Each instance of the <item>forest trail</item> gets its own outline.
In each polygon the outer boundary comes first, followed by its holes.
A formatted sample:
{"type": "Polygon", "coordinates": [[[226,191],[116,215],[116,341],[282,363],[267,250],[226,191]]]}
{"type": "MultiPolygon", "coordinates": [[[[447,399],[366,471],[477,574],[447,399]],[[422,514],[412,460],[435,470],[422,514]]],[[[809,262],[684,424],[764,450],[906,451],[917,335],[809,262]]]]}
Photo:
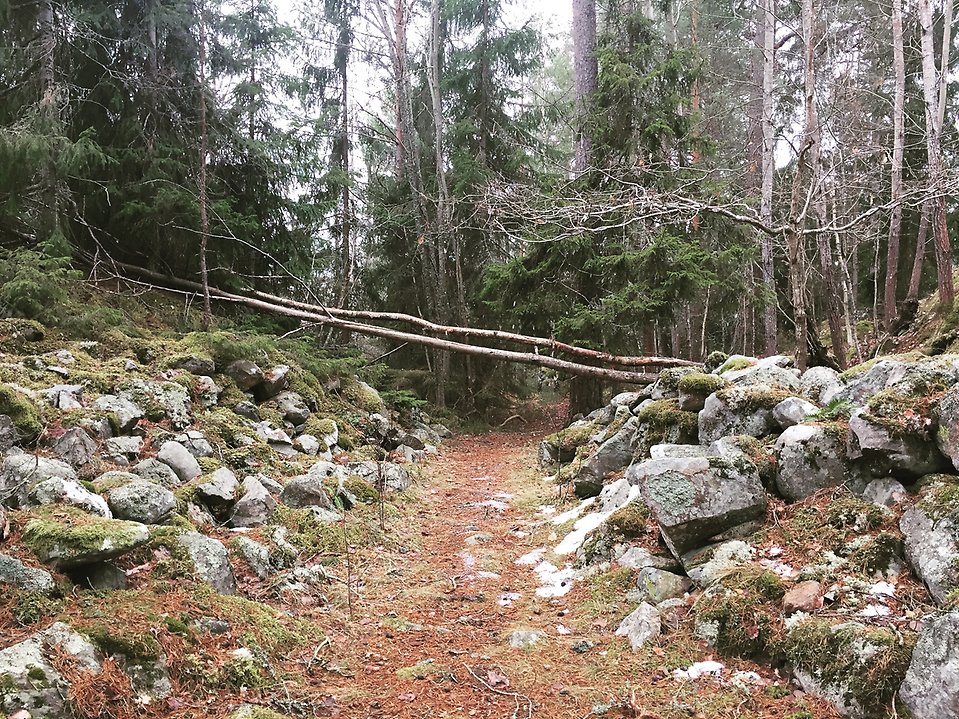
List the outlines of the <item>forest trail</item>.
{"type": "Polygon", "coordinates": [[[575,498],[563,500],[536,464],[536,448],[549,427],[523,427],[450,440],[426,469],[409,511],[394,519],[387,544],[354,555],[354,620],[329,629],[331,645],[322,662],[324,670],[313,672],[314,689],[332,697],[330,715],[360,719],[410,719],[468,717],[499,719],[579,719],[591,716],[598,703],[604,716],[661,719],[677,717],[836,717],[833,710],[793,689],[774,673],[746,662],[723,660],[729,669],[761,672],[757,686],[745,690],[709,679],[677,682],[672,669],[715,657],[686,631],[676,632],[634,654],[625,638],[613,636],[620,619],[634,607],[623,596],[635,581],[635,573],[617,568],[574,583],[564,596],[538,596],[543,582],[533,569],[543,558],[561,568],[575,561],[575,554],[560,558],[551,552],[572,524],[555,525],[553,517],[579,504],[575,498]],[[508,641],[514,631],[538,631],[542,637],[533,647],[515,648],[508,641]]]}

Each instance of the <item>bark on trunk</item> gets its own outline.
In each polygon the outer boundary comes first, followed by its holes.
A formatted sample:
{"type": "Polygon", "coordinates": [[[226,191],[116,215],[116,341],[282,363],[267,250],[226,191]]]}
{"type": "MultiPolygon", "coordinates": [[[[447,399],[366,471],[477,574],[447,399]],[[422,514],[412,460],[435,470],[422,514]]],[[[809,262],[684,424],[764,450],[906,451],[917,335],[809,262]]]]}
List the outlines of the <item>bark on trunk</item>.
{"type": "Polygon", "coordinates": [[[886,269],[883,310],[884,325],[888,331],[896,319],[897,312],[896,299],[897,295],[902,209],[898,202],[902,194],[902,179],[905,136],[904,127],[905,75],[902,17],[902,0],[892,0],[892,26],[894,81],[893,122],[894,128],[892,165],[891,170],[891,200],[894,204],[891,212],[887,246],[886,269]]]}
{"type": "Polygon", "coordinates": [[[200,244],[199,259],[203,301],[203,327],[209,329],[212,318],[207,259],[207,250],[209,234],[207,183],[208,130],[207,125],[206,76],[206,26],[204,0],[199,0],[197,10],[199,38],[199,60],[198,67],[200,136],[199,140],[198,173],[198,183],[200,230],[200,244]]]}
{"type": "Polygon", "coordinates": [[[597,87],[598,65],[595,53],[597,32],[595,0],[573,0],[573,12],[572,25],[574,52],[576,142],[575,146],[574,171],[578,174],[587,170],[591,161],[591,135],[587,123],[587,119],[593,95],[597,87]]]}
{"type": "MultiPolygon", "coordinates": [[[[762,106],[761,111],[762,137],[762,169],[760,218],[768,226],[772,226],[775,159],[774,154],[774,112],[775,108],[773,94],[775,74],[775,0],[763,0],[762,106]]],[[[761,233],[761,250],[762,276],[766,304],[763,311],[763,320],[766,355],[776,354],[778,342],[777,298],[773,249],[773,238],[767,233],[761,233]]]]}

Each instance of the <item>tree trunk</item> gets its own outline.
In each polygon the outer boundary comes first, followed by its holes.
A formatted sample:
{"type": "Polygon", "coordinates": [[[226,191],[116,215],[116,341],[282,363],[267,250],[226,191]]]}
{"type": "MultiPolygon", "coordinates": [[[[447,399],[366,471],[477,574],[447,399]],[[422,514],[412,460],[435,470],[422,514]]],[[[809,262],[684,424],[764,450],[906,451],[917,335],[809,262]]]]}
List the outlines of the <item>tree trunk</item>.
{"type": "Polygon", "coordinates": [[[906,299],[911,302],[917,300],[920,289],[922,274],[922,267],[925,256],[928,237],[929,221],[929,204],[928,202],[923,205],[920,218],[920,223],[917,235],[916,246],[909,286],[906,299]]]}
{"type": "Polygon", "coordinates": [[[943,190],[944,170],[941,143],[941,124],[939,120],[939,97],[937,93],[940,81],[945,85],[945,79],[937,78],[934,53],[933,22],[930,0],[919,0],[918,5],[921,34],[923,90],[927,124],[926,139],[928,162],[928,179],[931,192],[937,194],[929,199],[931,215],[930,219],[936,253],[938,289],[941,309],[945,313],[951,310],[955,299],[953,286],[951,249],[947,226],[944,200],[940,194],[943,190]]]}
{"type": "Polygon", "coordinates": [[[200,227],[200,244],[199,259],[203,301],[203,327],[208,330],[212,321],[207,260],[207,249],[209,233],[207,182],[208,129],[207,125],[206,76],[206,25],[204,0],[199,0],[197,10],[199,41],[198,81],[199,85],[199,115],[200,129],[198,166],[198,192],[200,227]]]}
{"type": "MultiPolygon", "coordinates": [[[[441,85],[442,22],[441,15],[442,0],[432,0],[429,75],[435,151],[435,173],[437,188],[437,196],[433,252],[435,256],[436,276],[436,304],[435,311],[440,320],[445,322],[449,320],[449,297],[446,267],[452,220],[450,198],[446,176],[444,142],[444,113],[442,104],[441,85]]],[[[444,407],[446,403],[446,391],[450,373],[450,358],[448,352],[440,351],[435,358],[435,402],[438,407],[444,407]]]]}
{"type": "MultiPolygon", "coordinates": [[[[761,194],[760,219],[771,227],[773,215],[773,198],[775,163],[774,112],[775,108],[773,96],[775,73],[775,0],[763,0],[763,24],[762,91],[761,114],[762,139],[761,194]]],[[[765,340],[765,354],[771,355],[776,353],[778,343],[777,298],[773,249],[773,239],[767,232],[760,236],[762,276],[765,298],[763,321],[765,340]]]]}
{"type": "Polygon", "coordinates": [[[575,114],[576,138],[574,164],[574,171],[578,174],[586,171],[592,159],[592,142],[588,124],[588,117],[593,95],[597,87],[598,73],[598,63],[595,55],[597,34],[596,11],[595,0],[573,0],[573,12],[572,25],[574,52],[575,98],[575,114]]]}
{"type": "Polygon", "coordinates": [[[883,312],[884,323],[887,330],[893,325],[897,314],[896,298],[897,294],[902,208],[898,203],[902,194],[902,183],[905,136],[904,127],[905,69],[903,43],[902,10],[902,0],[892,0],[892,20],[894,87],[893,120],[894,130],[891,175],[891,200],[894,204],[891,212],[888,237],[883,312]]]}
{"type": "MultiPolygon", "coordinates": [[[[57,43],[54,10],[52,0],[40,0],[37,11],[37,28],[39,39],[40,58],[38,70],[40,115],[47,126],[44,131],[50,133],[59,132],[61,102],[56,82],[55,61],[57,43]]],[[[45,242],[54,237],[59,225],[59,191],[56,164],[52,149],[41,168],[41,178],[43,214],[39,230],[40,239],[45,242]]]]}
{"type": "Polygon", "coordinates": [[[352,286],[352,261],[351,242],[352,220],[350,173],[349,108],[348,66],[351,49],[351,34],[349,9],[344,6],[341,10],[339,37],[336,62],[340,83],[340,131],[339,163],[342,174],[342,183],[340,204],[339,253],[339,279],[335,304],[341,308],[346,306],[352,286]]]}

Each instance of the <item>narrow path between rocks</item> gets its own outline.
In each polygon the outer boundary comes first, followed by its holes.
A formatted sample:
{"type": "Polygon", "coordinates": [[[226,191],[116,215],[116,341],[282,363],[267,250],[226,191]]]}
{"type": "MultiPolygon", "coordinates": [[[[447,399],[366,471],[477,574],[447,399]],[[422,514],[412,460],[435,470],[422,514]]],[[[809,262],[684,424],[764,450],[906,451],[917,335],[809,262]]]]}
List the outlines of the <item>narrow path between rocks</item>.
{"type": "MultiPolygon", "coordinates": [[[[561,506],[556,487],[536,464],[536,447],[548,428],[523,428],[517,432],[502,431],[450,440],[426,469],[416,488],[414,500],[391,519],[387,544],[354,554],[354,619],[328,629],[330,642],[310,672],[316,687],[336,702],[332,715],[358,719],[447,717],[580,719],[591,715],[595,704],[609,704],[606,716],[669,719],[673,717],[782,717],[797,709],[793,699],[773,701],[763,690],[779,678],[746,662],[742,668],[764,672],[757,688],[719,692],[709,679],[677,683],[671,669],[712,658],[705,645],[686,636],[664,636],[659,644],[633,654],[624,638],[613,636],[619,620],[633,608],[623,597],[634,579],[626,570],[614,570],[581,582],[554,575],[545,582],[532,570],[545,559],[561,568],[576,556],[557,557],[552,552],[570,527],[556,525],[551,518],[580,504],[574,498],[561,506]],[[539,636],[531,646],[511,647],[510,638],[520,639],[539,636]]],[[[817,705],[814,712],[796,717],[832,717],[836,714],[817,705]]],[[[786,695],[792,690],[780,681],[786,695]]],[[[732,669],[739,665],[723,660],[732,669]]]]}

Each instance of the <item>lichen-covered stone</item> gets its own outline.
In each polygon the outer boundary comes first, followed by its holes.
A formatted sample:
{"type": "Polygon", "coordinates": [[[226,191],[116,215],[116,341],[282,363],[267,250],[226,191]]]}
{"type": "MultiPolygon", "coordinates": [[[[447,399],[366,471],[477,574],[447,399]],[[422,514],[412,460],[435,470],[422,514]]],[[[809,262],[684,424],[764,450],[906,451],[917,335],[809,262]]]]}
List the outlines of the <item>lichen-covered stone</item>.
{"type": "Polygon", "coordinates": [[[938,448],[951,462],[954,468],[959,469],[959,386],[953,386],[943,395],[938,404],[938,429],[936,433],[936,440],[938,448]]]}
{"type": "Polygon", "coordinates": [[[824,488],[836,487],[848,482],[860,488],[864,485],[859,471],[846,456],[847,437],[845,427],[838,425],[802,424],[787,428],[776,442],[777,462],[776,489],[783,497],[792,502],[807,497],[824,488]]]}
{"type": "Polygon", "coordinates": [[[777,404],[773,409],[773,418],[783,430],[798,424],[808,417],[817,413],[819,409],[817,406],[799,397],[790,397],[777,404]]]}
{"type": "Polygon", "coordinates": [[[640,422],[638,418],[632,417],[611,437],[601,444],[582,466],[575,482],[588,482],[597,486],[596,494],[601,490],[604,478],[612,473],[623,469],[631,462],[635,449],[635,435],[640,422]]]}
{"type": "Polygon", "coordinates": [[[800,376],[800,391],[802,395],[821,405],[827,404],[834,394],[838,392],[843,386],[837,371],[828,367],[811,367],[800,376]]]}
{"type": "Polygon", "coordinates": [[[97,398],[93,403],[92,408],[107,414],[117,433],[126,433],[132,430],[145,415],[144,410],[131,399],[108,394],[97,398]]]}
{"type": "Polygon", "coordinates": [[[59,457],[71,465],[77,467],[87,464],[92,460],[98,445],[82,427],[71,427],[50,443],[51,450],[59,457]]]}
{"type": "Polygon", "coordinates": [[[19,559],[0,553],[0,585],[8,585],[13,586],[23,591],[51,595],[56,592],[56,583],[52,575],[45,570],[39,568],[26,566],[19,559]]]}
{"type": "Polygon", "coordinates": [[[147,481],[169,488],[177,487],[181,482],[180,479],[170,466],[154,458],[149,458],[141,461],[130,468],[132,473],[147,481]]]}
{"type": "Polygon", "coordinates": [[[150,421],[158,421],[167,418],[175,429],[183,429],[192,422],[192,403],[188,392],[181,384],[173,382],[160,382],[137,379],[133,379],[126,383],[118,393],[119,397],[129,400],[143,408],[150,421]]]}
{"type": "MultiPolygon", "coordinates": [[[[850,458],[863,460],[877,477],[888,472],[909,478],[915,478],[942,470],[947,466],[947,462],[930,436],[928,424],[912,427],[912,420],[904,416],[902,425],[894,424],[870,412],[858,411],[851,416],[849,421],[850,437],[848,452],[850,458]]],[[[918,416],[916,422],[924,422],[918,416]]]]}
{"type": "Polygon", "coordinates": [[[918,578],[925,584],[936,603],[944,603],[952,592],[959,588],[959,525],[956,486],[940,484],[928,487],[919,503],[904,513],[900,520],[900,529],[903,534],[906,558],[918,578]]]}
{"type": "Polygon", "coordinates": [[[13,508],[21,507],[27,504],[30,489],[36,484],[47,479],[54,478],[75,482],[77,478],[76,472],[64,462],[26,453],[6,454],[0,462],[0,495],[3,505],[13,508]]]}
{"type": "Polygon", "coordinates": [[[959,612],[951,612],[940,617],[928,619],[916,644],[905,679],[898,693],[899,699],[909,712],[912,719],[940,719],[959,716],[959,612]]]}
{"type": "Polygon", "coordinates": [[[627,472],[628,481],[640,487],[644,498],[659,524],[665,542],[677,559],[690,550],[703,545],[709,538],[738,525],[764,516],[767,502],[765,493],[755,467],[747,462],[736,462],[717,457],[703,458],[651,460],[633,465],[627,472]]]}
{"type": "Polygon", "coordinates": [[[235,503],[239,495],[240,485],[239,481],[232,471],[222,467],[212,472],[209,476],[204,477],[204,481],[196,486],[196,495],[210,510],[217,519],[226,522],[231,515],[235,503]]]}
{"type": "Polygon", "coordinates": [[[4,714],[12,716],[21,711],[34,712],[41,708],[44,717],[65,717],[75,716],[69,708],[70,688],[67,679],[55,668],[52,658],[54,652],[62,652],[75,662],[78,669],[95,674],[101,672],[101,657],[92,643],[65,624],[58,622],[46,629],[0,651],[0,709],[4,714]]]}
{"type": "Polygon", "coordinates": [[[773,410],[777,404],[791,395],[790,391],[759,385],[731,387],[709,396],[698,418],[699,440],[701,444],[707,445],[723,437],[733,435],[749,435],[755,437],[760,437],[778,432],[780,428],[773,416],[773,410]]]}
{"type": "Polygon", "coordinates": [[[689,578],[653,567],[646,567],[641,570],[637,579],[637,586],[643,593],[644,598],[649,602],[655,605],[667,600],[684,596],[692,587],[692,582],[689,578]]]}
{"type": "Polygon", "coordinates": [[[201,475],[202,471],[196,458],[180,443],[173,441],[168,441],[163,443],[157,455],[157,459],[171,468],[181,482],[190,482],[201,475]]]}
{"type": "Polygon", "coordinates": [[[31,503],[37,505],[63,505],[75,507],[91,514],[107,518],[112,516],[106,501],[100,496],[88,490],[75,481],[58,478],[50,478],[35,484],[30,491],[29,498],[31,503]]]}
{"type": "Polygon", "coordinates": [[[233,380],[241,391],[248,391],[252,389],[263,380],[263,373],[259,366],[248,360],[241,359],[233,362],[224,369],[224,373],[233,380]]]}
{"type": "Polygon", "coordinates": [[[199,533],[189,531],[180,533],[176,540],[178,546],[186,552],[193,565],[196,576],[202,581],[210,585],[219,592],[223,594],[236,594],[236,581],[229,560],[227,549],[222,543],[217,540],[199,533]]]}
{"type": "Polygon", "coordinates": [[[276,500],[256,477],[248,476],[243,479],[240,497],[233,506],[229,524],[233,527],[256,527],[269,523],[277,504],[276,500]]]}
{"type": "Polygon", "coordinates": [[[647,602],[643,602],[629,615],[623,620],[615,632],[616,636],[622,636],[627,637],[634,652],[639,650],[647,643],[660,635],[662,626],[660,614],[658,610],[647,602]]]}
{"type": "Polygon", "coordinates": [[[177,506],[176,498],[170,490],[159,485],[141,480],[137,480],[109,491],[107,499],[114,516],[119,519],[124,519],[147,524],[157,524],[163,522],[170,516],[177,506]]]}

